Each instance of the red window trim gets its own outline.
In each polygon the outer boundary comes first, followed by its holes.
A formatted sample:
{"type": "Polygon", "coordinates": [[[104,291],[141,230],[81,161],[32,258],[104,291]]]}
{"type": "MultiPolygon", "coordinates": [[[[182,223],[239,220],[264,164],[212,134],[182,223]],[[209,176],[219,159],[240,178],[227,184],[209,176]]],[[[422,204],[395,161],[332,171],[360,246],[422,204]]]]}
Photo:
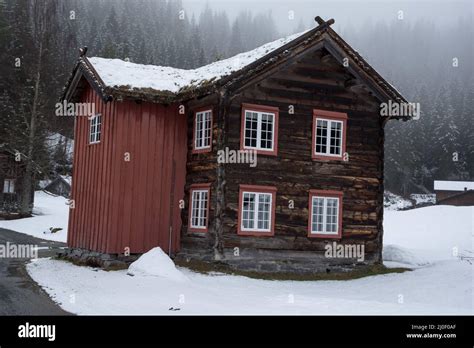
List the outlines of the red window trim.
{"type": "Polygon", "coordinates": [[[189,193],[189,197],[188,220],[188,232],[193,233],[207,233],[208,231],[209,222],[210,218],[209,215],[211,199],[211,183],[200,183],[198,184],[194,184],[190,185],[189,193]],[[208,192],[207,218],[206,223],[206,227],[204,228],[195,228],[191,227],[192,202],[192,198],[193,192],[196,190],[207,190],[208,192]]]}
{"type": "Polygon", "coordinates": [[[330,111],[317,109],[313,109],[312,135],[312,141],[311,154],[313,160],[343,160],[346,149],[347,120],[347,115],[346,113],[330,111]],[[331,156],[321,155],[316,153],[316,118],[332,120],[342,121],[343,125],[341,153],[341,156],[331,156]]]}
{"type": "Polygon", "coordinates": [[[211,107],[202,107],[195,109],[193,113],[193,128],[192,145],[192,149],[191,153],[193,154],[202,153],[212,152],[213,125],[213,108],[211,107]],[[211,113],[211,122],[210,127],[211,131],[210,136],[210,144],[209,148],[200,149],[196,149],[195,147],[196,127],[196,114],[200,112],[204,112],[205,111],[210,111],[211,113]]]}
{"type": "Polygon", "coordinates": [[[275,114],[273,139],[274,143],[273,150],[256,150],[257,155],[258,154],[272,156],[277,156],[278,152],[278,141],[279,119],[279,109],[278,107],[259,105],[256,104],[242,103],[241,118],[241,129],[240,146],[240,150],[254,150],[256,149],[245,148],[244,146],[245,142],[245,111],[270,112],[275,114]]]}
{"type": "Polygon", "coordinates": [[[241,236],[250,236],[265,237],[274,236],[275,222],[276,200],[276,196],[277,188],[273,186],[248,185],[241,184],[239,187],[239,198],[238,215],[237,234],[241,236]],[[242,215],[243,191],[247,192],[264,193],[268,193],[272,194],[271,221],[270,230],[269,232],[255,231],[241,231],[242,220],[241,222],[242,215]]]}
{"type": "Polygon", "coordinates": [[[343,191],[327,190],[319,190],[313,189],[309,191],[308,214],[308,237],[311,238],[337,239],[342,239],[342,231],[343,197],[343,191]],[[311,232],[312,210],[312,196],[327,197],[335,197],[339,198],[338,221],[338,234],[319,234],[311,232]]]}

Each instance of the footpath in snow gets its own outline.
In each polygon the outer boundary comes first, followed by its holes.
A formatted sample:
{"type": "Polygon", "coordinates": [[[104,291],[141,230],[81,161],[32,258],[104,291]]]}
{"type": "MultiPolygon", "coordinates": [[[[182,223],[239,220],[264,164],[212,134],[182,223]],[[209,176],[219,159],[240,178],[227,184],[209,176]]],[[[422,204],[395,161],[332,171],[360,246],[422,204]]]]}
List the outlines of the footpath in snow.
{"type": "Polygon", "coordinates": [[[384,256],[387,266],[403,266],[415,269],[409,272],[381,275],[346,281],[273,281],[252,279],[240,276],[217,274],[204,275],[175,267],[172,261],[158,248],[152,250],[125,271],[108,272],[87,267],[79,267],[63,261],[41,259],[31,262],[27,268],[30,274],[65,310],[80,314],[290,314],[473,314],[473,265],[467,260],[460,260],[460,255],[472,255],[474,207],[431,206],[407,211],[385,211],[385,236],[384,256]]]}

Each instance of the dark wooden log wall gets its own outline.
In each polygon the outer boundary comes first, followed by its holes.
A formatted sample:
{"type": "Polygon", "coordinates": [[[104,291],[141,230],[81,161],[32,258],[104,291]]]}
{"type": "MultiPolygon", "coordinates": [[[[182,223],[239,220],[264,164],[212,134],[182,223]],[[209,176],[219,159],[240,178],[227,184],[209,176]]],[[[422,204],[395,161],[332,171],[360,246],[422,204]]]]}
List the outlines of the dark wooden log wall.
{"type": "Polygon", "coordinates": [[[181,215],[183,223],[181,238],[181,244],[184,249],[190,249],[198,251],[203,257],[212,258],[214,251],[215,234],[214,221],[217,201],[216,198],[217,168],[217,156],[218,124],[217,120],[218,106],[218,96],[214,94],[207,97],[191,101],[184,105],[187,117],[187,153],[186,176],[186,184],[184,194],[185,207],[182,211],[181,215]],[[192,184],[197,184],[199,183],[212,183],[211,188],[208,232],[204,233],[191,233],[187,231],[188,223],[189,209],[190,204],[189,199],[189,189],[192,184]],[[213,124],[212,137],[212,151],[203,153],[192,154],[193,142],[193,126],[195,110],[208,107],[212,109],[213,124]]]}
{"type": "MultiPolygon", "coordinates": [[[[381,256],[381,247],[383,208],[383,152],[384,140],[382,120],[378,113],[379,103],[354,76],[323,49],[304,56],[296,63],[233,95],[227,119],[226,136],[226,146],[236,150],[240,148],[241,104],[248,103],[279,107],[279,141],[277,157],[258,155],[258,167],[250,168],[248,164],[229,164],[225,165],[226,185],[226,209],[224,213],[224,247],[230,251],[237,246],[242,252],[249,250],[269,251],[274,250],[323,252],[325,244],[334,241],[307,237],[308,212],[308,194],[310,189],[340,190],[344,192],[343,203],[343,226],[342,243],[365,243],[366,257],[378,262],[381,256]],[[237,236],[237,216],[239,184],[269,185],[277,187],[275,237],[237,236]],[[313,108],[348,113],[346,150],[349,154],[349,161],[312,161],[311,154],[313,108]],[[288,207],[290,199],[294,201],[294,210],[288,207]],[[294,106],[294,114],[289,113],[289,105],[294,106]]],[[[215,182],[215,152],[205,155],[188,155],[188,184],[201,180],[215,182]],[[202,174],[199,169],[207,169],[202,174]]],[[[185,246],[203,253],[206,243],[196,243],[184,236],[185,246]]],[[[215,191],[210,193],[212,198],[212,210],[215,205],[215,191]]],[[[192,129],[192,112],[188,121],[188,129],[192,129]]],[[[212,236],[203,236],[203,240],[209,240],[212,236]]]]}

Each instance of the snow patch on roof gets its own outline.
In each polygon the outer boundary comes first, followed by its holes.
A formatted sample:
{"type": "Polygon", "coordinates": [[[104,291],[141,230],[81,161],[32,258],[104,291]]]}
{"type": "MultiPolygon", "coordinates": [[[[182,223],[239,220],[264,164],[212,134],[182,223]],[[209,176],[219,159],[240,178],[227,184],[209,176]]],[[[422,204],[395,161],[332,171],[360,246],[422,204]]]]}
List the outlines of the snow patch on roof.
{"type": "Polygon", "coordinates": [[[458,191],[470,190],[474,190],[474,182],[464,181],[434,181],[434,190],[458,191]]]}
{"type": "Polygon", "coordinates": [[[238,54],[230,58],[215,62],[196,69],[187,70],[153,65],[145,65],[128,62],[118,59],[109,59],[97,57],[92,57],[88,59],[100,77],[108,87],[126,87],[131,90],[136,89],[148,88],[159,91],[165,91],[176,93],[186,87],[198,87],[204,83],[217,80],[232,73],[241,69],[300,36],[306,32],[306,31],[270,42],[250,51],[238,54]]]}
{"type": "Polygon", "coordinates": [[[70,185],[71,185],[72,181],[72,177],[68,175],[60,175],[60,176],[64,181],[70,185]]]}

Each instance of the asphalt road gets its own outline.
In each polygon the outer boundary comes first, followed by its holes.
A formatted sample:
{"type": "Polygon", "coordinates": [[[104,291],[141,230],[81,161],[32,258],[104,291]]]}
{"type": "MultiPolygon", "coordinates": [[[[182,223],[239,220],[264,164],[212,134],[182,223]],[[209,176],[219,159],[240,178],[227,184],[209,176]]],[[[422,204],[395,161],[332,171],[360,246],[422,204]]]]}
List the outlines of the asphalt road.
{"type": "MultiPolygon", "coordinates": [[[[26,270],[25,266],[28,261],[27,259],[11,258],[0,258],[0,315],[65,315],[70,314],[62,309],[50,299],[48,295],[31,279],[26,270]]],[[[11,244],[32,244],[37,245],[41,248],[38,252],[39,257],[54,256],[65,244],[40,239],[13,231],[0,228],[0,244],[6,245],[7,241],[11,244]]]]}

